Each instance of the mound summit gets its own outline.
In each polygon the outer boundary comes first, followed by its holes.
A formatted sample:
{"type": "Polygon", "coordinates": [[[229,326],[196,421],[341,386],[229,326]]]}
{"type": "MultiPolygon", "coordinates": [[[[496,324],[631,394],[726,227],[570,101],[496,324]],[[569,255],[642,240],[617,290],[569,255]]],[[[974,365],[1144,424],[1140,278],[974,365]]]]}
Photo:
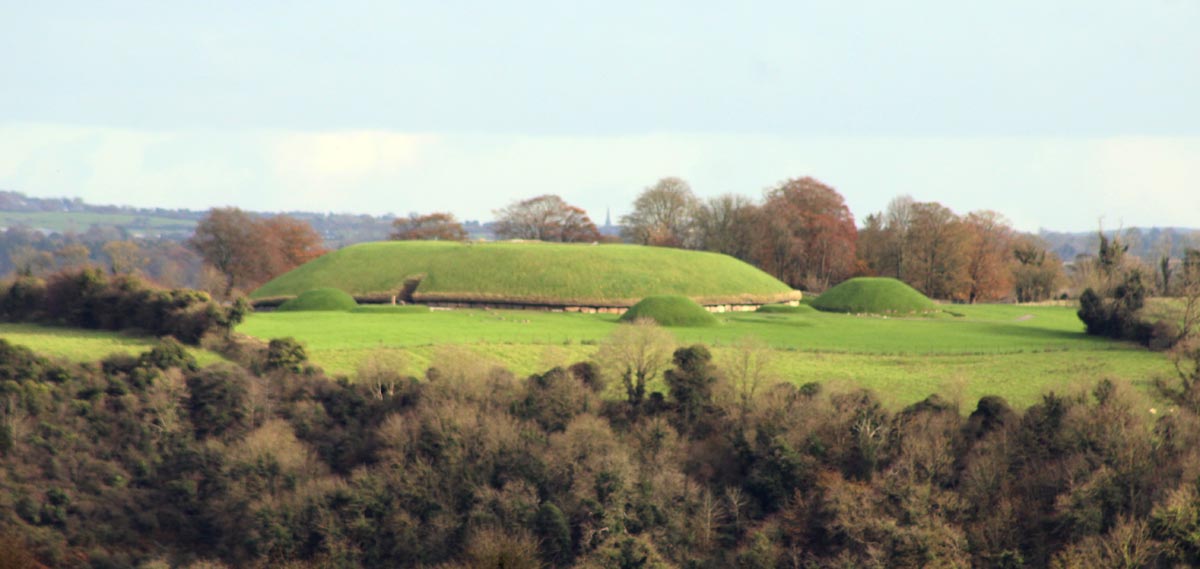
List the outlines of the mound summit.
{"type": "Polygon", "coordinates": [[[325,255],[276,278],[251,293],[250,298],[259,306],[273,306],[315,288],[338,288],[363,303],[385,303],[396,300],[437,305],[490,305],[509,306],[626,308],[651,295],[680,295],[706,306],[752,306],[798,300],[801,294],[764,272],[735,258],[715,253],[633,245],[603,245],[524,242],[468,243],[425,241],[395,241],[358,244],[325,255]]]}
{"type": "Polygon", "coordinates": [[[850,279],[829,289],[812,301],[812,307],[822,311],[852,313],[901,314],[936,311],[936,304],[927,297],[904,282],[891,278],[861,277],[850,279]]]}

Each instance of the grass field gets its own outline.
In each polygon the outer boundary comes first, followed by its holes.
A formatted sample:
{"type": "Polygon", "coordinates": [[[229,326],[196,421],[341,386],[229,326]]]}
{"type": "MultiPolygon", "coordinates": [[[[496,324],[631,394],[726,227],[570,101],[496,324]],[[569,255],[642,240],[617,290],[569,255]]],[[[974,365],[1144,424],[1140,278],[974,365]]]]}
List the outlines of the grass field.
{"type": "Polygon", "coordinates": [[[166,232],[190,233],[196,225],[194,221],[161,217],[152,217],[123,214],[109,214],[85,212],[13,212],[5,211],[0,213],[0,226],[26,226],[34,228],[42,228],[60,232],[70,231],[83,232],[93,225],[125,227],[131,229],[142,229],[166,232]]]}
{"type": "Polygon", "coordinates": [[[413,297],[420,301],[455,300],[628,306],[652,294],[684,295],[701,302],[723,303],[780,301],[796,296],[789,287],[760,270],[731,257],[714,253],[631,245],[556,244],[531,242],[463,243],[425,241],[419,242],[382,242],[354,245],[328,254],[270,281],[251,294],[252,299],[291,297],[316,288],[335,287],[360,297],[397,295],[408,277],[424,275],[413,297]]]}
{"type": "MultiPolygon", "coordinates": [[[[1031,405],[1047,389],[1070,389],[1103,378],[1126,380],[1145,387],[1154,376],[1172,373],[1166,357],[1128,344],[1085,336],[1073,308],[1000,305],[972,306],[942,306],[959,316],[944,312],[938,317],[895,318],[858,316],[810,311],[793,314],[769,313],[739,313],[720,316],[721,324],[711,328],[671,328],[680,343],[702,342],[713,346],[718,363],[729,357],[734,345],[745,336],[757,338],[774,349],[778,377],[797,383],[813,381],[869,387],[897,405],[914,402],[938,391],[972,403],[982,395],[998,394],[1019,406],[1031,405]]],[[[522,375],[592,356],[596,344],[617,326],[617,316],[539,312],[458,310],[423,313],[334,313],[326,312],[262,313],[251,315],[238,331],[262,338],[294,336],[305,344],[313,361],[331,373],[352,375],[360,361],[376,350],[400,351],[408,358],[411,373],[418,374],[436,360],[462,358],[465,351],[503,365],[522,375]]]]}
{"type": "MultiPolygon", "coordinates": [[[[116,353],[139,354],[150,350],[156,343],[156,339],[142,336],[131,336],[113,332],[76,329],[27,324],[0,324],[0,337],[14,344],[29,347],[41,355],[64,358],[76,362],[94,362],[116,353]]],[[[202,366],[221,361],[221,357],[205,350],[187,348],[202,366]]]]}

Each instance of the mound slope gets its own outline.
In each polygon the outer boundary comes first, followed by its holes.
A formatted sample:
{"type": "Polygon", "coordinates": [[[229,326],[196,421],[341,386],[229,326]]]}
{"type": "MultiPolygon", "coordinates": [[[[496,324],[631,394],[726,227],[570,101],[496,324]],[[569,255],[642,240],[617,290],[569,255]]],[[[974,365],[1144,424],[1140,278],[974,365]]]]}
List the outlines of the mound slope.
{"type": "Polygon", "coordinates": [[[717,319],[703,307],[686,297],[674,295],[649,296],[635,304],[620,317],[620,321],[631,322],[640,318],[649,318],[664,326],[709,326],[717,324],[717,319]]]}
{"type": "Polygon", "coordinates": [[[349,311],[358,307],[357,303],[352,296],[337,288],[321,288],[307,291],[283,303],[277,309],[283,311],[349,311]]]}
{"type": "Polygon", "coordinates": [[[460,243],[428,241],[362,243],[332,252],[272,280],[251,294],[251,299],[261,303],[286,299],[316,288],[334,287],[365,301],[386,301],[395,295],[410,302],[455,302],[533,304],[565,306],[629,307],[648,295],[682,295],[702,304],[759,304],[795,300],[800,294],[764,272],[734,258],[715,253],[630,245],[556,244],[532,242],[460,243]]]}
{"type": "Polygon", "coordinates": [[[819,310],[833,312],[866,313],[883,314],[928,312],[936,309],[936,305],[928,298],[907,284],[893,278],[869,278],[863,277],[848,280],[824,292],[812,302],[812,306],[819,310]]]}

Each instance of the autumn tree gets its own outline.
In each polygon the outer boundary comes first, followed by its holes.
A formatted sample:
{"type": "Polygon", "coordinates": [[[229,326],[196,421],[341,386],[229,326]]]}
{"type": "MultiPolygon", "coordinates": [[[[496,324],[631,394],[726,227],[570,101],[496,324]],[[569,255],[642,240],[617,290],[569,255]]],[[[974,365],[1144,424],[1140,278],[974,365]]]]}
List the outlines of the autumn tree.
{"type": "Polygon", "coordinates": [[[451,241],[464,241],[468,239],[468,234],[461,223],[459,223],[451,213],[443,212],[437,212],[420,216],[414,212],[406,218],[399,218],[393,221],[393,231],[389,237],[393,240],[428,240],[451,241]]]}
{"type": "Polygon", "coordinates": [[[82,267],[88,263],[91,253],[88,247],[81,243],[67,243],[53,251],[54,258],[59,269],[73,269],[82,267]]]}
{"type": "Polygon", "coordinates": [[[970,234],[965,224],[948,208],[936,202],[916,202],[911,205],[911,216],[905,241],[904,280],[928,296],[946,299],[966,299],[970,285],[967,268],[969,263],[967,244],[970,234]]]}
{"type": "Polygon", "coordinates": [[[832,188],[810,177],[784,181],[768,192],[759,217],[758,230],[753,258],[758,266],[794,287],[815,288],[819,289],[851,276],[855,267],[857,232],[853,217],[840,194],[832,188]]]}
{"type": "Polygon", "coordinates": [[[283,215],[265,219],[256,218],[238,208],[214,208],[198,224],[187,245],[224,276],[225,281],[223,295],[227,297],[237,288],[251,288],[323,254],[320,237],[308,223],[283,215]]]}
{"type": "Polygon", "coordinates": [[[110,241],[104,245],[103,250],[109,259],[109,267],[111,274],[132,274],[147,266],[148,260],[142,252],[140,247],[135,241],[127,240],[121,241],[110,241]]]}
{"type": "Polygon", "coordinates": [[[501,239],[524,239],[557,242],[597,242],[601,237],[596,227],[584,210],[566,203],[562,198],[556,195],[544,195],[514,203],[500,210],[495,211],[496,219],[495,232],[501,239]]]}
{"type": "Polygon", "coordinates": [[[1013,284],[1012,259],[1012,245],[1014,238],[1014,232],[1009,223],[1001,214],[993,211],[979,211],[968,214],[963,221],[967,236],[966,251],[967,256],[966,269],[966,300],[970,303],[974,303],[978,300],[998,300],[1005,297],[1011,292],[1013,284]]]}
{"type": "Polygon", "coordinates": [[[323,255],[326,251],[322,245],[322,238],[309,223],[284,215],[278,215],[258,221],[257,228],[265,241],[264,245],[269,245],[265,253],[269,254],[271,262],[268,273],[259,276],[263,282],[323,255]]]}
{"type": "Polygon", "coordinates": [[[10,250],[9,255],[10,262],[19,276],[44,276],[53,270],[55,262],[53,255],[49,252],[40,250],[28,245],[21,245],[10,250]]]}
{"type": "Polygon", "coordinates": [[[659,180],[655,185],[644,189],[635,201],[633,212],[621,218],[623,236],[632,242],[644,245],[652,245],[672,247],[692,247],[696,246],[695,231],[695,220],[700,203],[687,182],[678,177],[668,177],[659,180]]]}
{"type": "Polygon", "coordinates": [[[1012,253],[1015,263],[1013,270],[1014,294],[1018,302],[1033,302],[1049,299],[1064,278],[1062,261],[1053,252],[1049,252],[1041,240],[1033,236],[1022,236],[1015,239],[1012,253]]]}

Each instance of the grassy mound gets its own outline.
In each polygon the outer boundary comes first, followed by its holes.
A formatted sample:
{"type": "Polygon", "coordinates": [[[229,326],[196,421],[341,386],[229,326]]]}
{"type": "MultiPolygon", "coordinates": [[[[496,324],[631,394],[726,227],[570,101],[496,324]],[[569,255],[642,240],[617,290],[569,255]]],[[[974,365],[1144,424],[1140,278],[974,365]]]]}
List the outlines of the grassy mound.
{"type": "Polygon", "coordinates": [[[902,314],[928,312],[936,310],[936,305],[928,298],[908,285],[898,280],[890,278],[855,278],[844,282],[824,292],[812,301],[812,306],[819,310],[833,312],[887,314],[902,314]]]}
{"type": "Polygon", "coordinates": [[[334,286],[362,300],[388,301],[394,295],[410,302],[492,302],[499,303],[627,307],[648,296],[668,294],[686,296],[702,304],[782,302],[799,298],[799,293],[762,271],[732,257],[714,253],[631,245],[558,244],[533,242],[463,243],[427,241],[361,243],[330,253],[274,279],[252,293],[250,299],[263,304],[280,301],[313,289],[334,286]]]}
{"type": "Polygon", "coordinates": [[[704,326],[709,326],[717,324],[717,319],[701,306],[687,297],[674,295],[660,295],[647,297],[634,305],[621,316],[620,321],[631,322],[639,318],[649,318],[654,320],[662,326],[685,326],[689,327],[704,326]]]}
{"type": "Polygon", "coordinates": [[[337,288],[321,288],[307,291],[292,299],[285,302],[277,308],[281,311],[349,311],[358,308],[358,304],[352,296],[337,288]]]}
{"type": "Polygon", "coordinates": [[[808,305],[802,304],[798,306],[794,306],[787,304],[767,304],[759,307],[755,312],[762,313],[789,314],[809,313],[813,312],[813,308],[808,305]]]}

